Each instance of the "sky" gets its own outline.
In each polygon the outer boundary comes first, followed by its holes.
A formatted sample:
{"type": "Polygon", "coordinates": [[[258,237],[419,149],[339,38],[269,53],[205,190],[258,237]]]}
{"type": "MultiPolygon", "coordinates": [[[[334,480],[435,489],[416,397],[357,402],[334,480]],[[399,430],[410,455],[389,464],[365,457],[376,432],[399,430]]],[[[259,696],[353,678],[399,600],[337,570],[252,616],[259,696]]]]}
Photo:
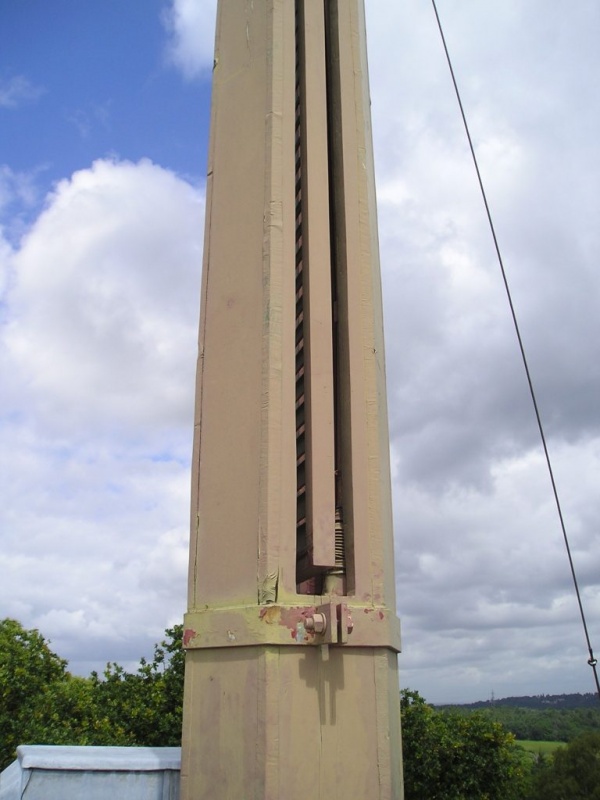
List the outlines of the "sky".
{"type": "MultiPolygon", "coordinates": [[[[185,612],[193,396],[199,304],[215,0],[109,0],[93,3],[74,0],[0,0],[0,613],[41,631],[74,672],[84,675],[112,660],[132,668],[185,612]]],[[[504,288],[431,4],[423,0],[366,0],[386,341],[398,603],[403,632],[400,681],[432,702],[466,702],[513,695],[594,691],[594,686],[565,549],[504,288]]],[[[488,196],[544,424],[593,646],[600,652],[600,148],[600,6],[593,0],[437,1],[488,196]]]]}

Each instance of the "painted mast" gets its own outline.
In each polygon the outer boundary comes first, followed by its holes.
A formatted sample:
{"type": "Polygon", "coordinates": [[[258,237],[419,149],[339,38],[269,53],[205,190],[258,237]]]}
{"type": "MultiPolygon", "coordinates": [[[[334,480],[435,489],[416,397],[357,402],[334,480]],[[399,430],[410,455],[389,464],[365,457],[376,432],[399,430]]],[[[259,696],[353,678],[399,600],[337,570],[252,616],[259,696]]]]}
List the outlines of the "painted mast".
{"type": "Polygon", "coordinates": [[[401,646],[396,616],[383,336],[363,0],[218,0],[193,461],[192,518],[188,610],[185,620],[186,666],[181,790],[183,800],[346,798],[402,799],[400,723],[397,654],[401,646]]]}

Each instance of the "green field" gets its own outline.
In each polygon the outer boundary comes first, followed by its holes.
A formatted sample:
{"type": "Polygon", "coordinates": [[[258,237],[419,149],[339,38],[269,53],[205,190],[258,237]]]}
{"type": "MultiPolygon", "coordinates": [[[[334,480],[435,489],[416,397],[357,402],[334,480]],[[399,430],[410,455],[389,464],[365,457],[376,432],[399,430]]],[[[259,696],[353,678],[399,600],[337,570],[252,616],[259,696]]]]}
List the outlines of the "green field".
{"type": "Polygon", "coordinates": [[[551,754],[560,747],[565,747],[567,743],[556,741],[545,741],[523,740],[517,740],[516,744],[528,752],[535,754],[540,754],[547,755],[551,754]]]}

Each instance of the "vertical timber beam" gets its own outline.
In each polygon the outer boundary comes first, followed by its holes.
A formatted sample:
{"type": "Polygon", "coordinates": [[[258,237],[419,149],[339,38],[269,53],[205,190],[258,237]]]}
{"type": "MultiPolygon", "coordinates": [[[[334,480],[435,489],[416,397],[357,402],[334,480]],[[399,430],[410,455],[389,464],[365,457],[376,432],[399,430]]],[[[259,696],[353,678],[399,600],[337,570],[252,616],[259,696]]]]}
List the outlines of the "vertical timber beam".
{"type": "Polygon", "coordinates": [[[397,659],[400,643],[395,601],[383,340],[363,0],[218,0],[192,475],[192,504],[188,606],[184,627],[186,652],[181,792],[182,800],[299,800],[307,798],[399,800],[403,797],[397,659]],[[316,577],[298,585],[298,387],[302,386],[305,422],[306,534],[301,543],[316,577]],[[301,314],[302,384],[297,364],[299,307],[301,314]],[[346,554],[342,570],[339,562],[338,537],[346,554]]]}

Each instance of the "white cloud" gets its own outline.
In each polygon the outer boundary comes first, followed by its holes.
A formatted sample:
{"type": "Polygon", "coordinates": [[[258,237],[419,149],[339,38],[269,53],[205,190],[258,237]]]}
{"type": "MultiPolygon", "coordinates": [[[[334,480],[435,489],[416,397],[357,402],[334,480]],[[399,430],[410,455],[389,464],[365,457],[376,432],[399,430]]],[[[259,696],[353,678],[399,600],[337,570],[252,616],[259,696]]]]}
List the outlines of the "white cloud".
{"type": "MultiPolygon", "coordinates": [[[[402,683],[418,689],[431,701],[480,699],[490,695],[591,690],[591,677],[565,553],[501,279],[431,7],[413,0],[402,2],[367,2],[383,277],[397,547],[398,599],[406,649],[400,660],[402,683]]],[[[1,240],[0,261],[5,273],[0,364],[2,371],[0,465],[7,500],[0,503],[2,608],[52,637],[57,650],[82,672],[107,659],[130,661],[150,649],[166,625],[180,619],[185,600],[188,472],[202,223],[201,195],[177,177],[149,162],[130,164],[103,160],[58,185],[26,237],[1,240]]],[[[599,68],[596,36],[599,8],[593,0],[556,4],[507,2],[494,5],[466,0],[457,6],[439,4],[502,247],[543,416],[593,640],[599,633],[598,535],[600,462],[600,360],[599,271],[600,153],[596,142],[600,110],[593,78],[599,68]]],[[[212,62],[214,1],[170,4],[171,57],[190,78],[212,62]]],[[[17,206],[15,182],[5,174],[6,219],[17,206]]]]}
{"type": "Polygon", "coordinates": [[[167,50],[169,58],[183,73],[188,78],[195,78],[212,67],[214,52],[216,0],[172,0],[169,8],[163,13],[163,20],[170,37],[167,50]]]}
{"type": "MultiPolygon", "coordinates": [[[[420,689],[432,701],[476,699],[490,694],[592,690],[591,676],[565,551],[505,293],[432,9],[412,1],[403,4],[367,3],[372,104],[378,186],[397,541],[398,599],[406,649],[401,658],[402,683],[420,689]]],[[[598,602],[597,482],[600,477],[600,357],[599,278],[597,269],[600,160],[594,143],[600,109],[587,76],[599,67],[593,29],[598,13],[594,3],[582,2],[567,26],[560,10],[508,2],[496,8],[468,1],[458,8],[439,6],[497,230],[547,434],[576,566],[584,589],[592,635],[600,633],[593,614],[598,602]]]]}
{"type": "Polygon", "coordinates": [[[68,121],[74,125],[82,139],[88,139],[91,133],[99,128],[103,129],[105,133],[110,131],[112,111],[112,101],[108,100],[101,103],[89,103],[84,107],[67,114],[68,121]]]}
{"type": "Polygon", "coordinates": [[[28,208],[32,207],[38,200],[39,194],[36,184],[36,179],[40,170],[36,169],[29,172],[23,172],[15,171],[5,164],[0,164],[0,215],[6,213],[7,208],[16,203],[28,208]]]}
{"type": "Polygon", "coordinates": [[[0,224],[4,238],[13,245],[17,245],[21,237],[27,229],[41,202],[42,196],[38,184],[39,177],[45,168],[41,165],[30,170],[22,171],[14,170],[7,164],[0,164],[0,224]]]}
{"type": "Polygon", "coordinates": [[[70,180],[61,182],[15,256],[13,265],[19,278],[11,298],[11,315],[4,339],[15,362],[15,368],[32,391],[32,399],[44,421],[61,419],[80,431],[93,424],[94,428],[142,430],[168,409],[173,423],[189,415],[189,384],[184,380],[190,369],[199,292],[197,272],[201,258],[202,203],[198,192],[169,172],[146,161],[135,164],[97,161],[92,168],[75,173],[70,180]],[[141,407],[139,397],[147,398],[141,407]]]}
{"type": "MultiPolygon", "coordinates": [[[[12,249],[10,245],[4,237],[2,229],[0,227],[0,309],[2,308],[5,296],[8,289],[10,277],[10,268],[12,252],[12,249]]],[[[2,318],[2,314],[0,312],[0,319],[2,318]]]]}
{"type": "Polygon", "coordinates": [[[1,330],[3,389],[0,411],[0,469],[5,497],[0,509],[2,537],[0,604],[4,612],[41,629],[77,671],[99,666],[97,658],[134,661],[158,640],[165,626],[182,617],[185,601],[190,446],[203,219],[203,195],[173,174],[147,161],[137,163],[100,161],[59,184],[18,249],[7,252],[14,283],[8,290],[4,325],[1,330]]]}
{"type": "Polygon", "coordinates": [[[4,79],[0,79],[0,108],[10,109],[15,108],[24,103],[35,101],[44,91],[41,87],[37,87],[30,82],[25,76],[19,75],[4,79]]]}
{"type": "MultiPolygon", "coordinates": [[[[396,484],[396,516],[401,546],[397,552],[398,600],[403,619],[405,651],[401,658],[403,685],[418,686],[433,701],[484,699],[493,687],[498,696],[522,691],[511,684],[515,673],[529,671],[529,689],[523,685],[522,693],[590,690],[585,643],[561,534],[541,453],[535,452],[497,463],[489,492],[456,488],[441,492],[396,484]],[[480,678],[473,684],[465,680],[465,670],[475,669],[480,678]]],[[[595,522],[600,506],[594,487],[600,475],[600,438],[583,447],[563,445],[555,454],[555,470],[566,497],[563,509],[571,537],[571,544],[592,632],[598,630],[595,623],[600,592],[597,577],[600,566],[595,522]]]]}

